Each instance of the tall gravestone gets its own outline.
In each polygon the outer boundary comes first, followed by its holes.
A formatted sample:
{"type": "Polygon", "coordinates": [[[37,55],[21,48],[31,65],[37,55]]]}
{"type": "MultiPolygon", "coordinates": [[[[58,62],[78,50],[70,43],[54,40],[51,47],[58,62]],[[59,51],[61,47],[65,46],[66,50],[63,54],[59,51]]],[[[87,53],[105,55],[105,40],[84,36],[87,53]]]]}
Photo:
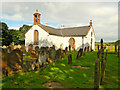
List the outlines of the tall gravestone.
{"type": "Polygon", "coordinates": [[[21,50],[16,49],[14,50],[10,53],[8,55],[7,61],[7,65],[14,71],[16,71],[22,69],[23,59],[23,52],[19,51],[21,50]]]}
{"type": "Polygon", "coordinates": [[[71,46],[69,44],[69,52],[71,52],[71,46]]]}
{"type": "Polygon", "coordinates": [[[33,45],[31,43],[28,47],[28,52],[31,52],[33,49],[33,45]]]}
{"type": "Polygon", "coordinates": [[[68,48],[67,46],[65,49],[65,54],[67,54],[68,48]]]}
{"type": "Polygon", "coordinates": [[[68,56],[68,64],[72,64],[72,55],[70,53],[68,56]]]}
{"type": "Polygon", "coordinates": [[[61,55],[61,49],[58,49],[56,52],[55,59],[58,61],[61,55]]]}
{"type": "Polygon", "coordinates": [[[65,55],[65,50],[62,50],[61,57],[61,59],[64,59],[65,55]]]}

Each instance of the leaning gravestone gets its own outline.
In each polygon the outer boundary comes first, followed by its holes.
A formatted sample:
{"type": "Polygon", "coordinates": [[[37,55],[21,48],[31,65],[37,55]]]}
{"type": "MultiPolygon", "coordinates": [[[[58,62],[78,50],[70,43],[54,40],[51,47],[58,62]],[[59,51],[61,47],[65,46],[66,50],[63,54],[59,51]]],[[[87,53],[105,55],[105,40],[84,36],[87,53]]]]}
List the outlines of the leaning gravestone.
{"type": "Polygon", "coordinates": [[[7,52],[7,48],[2,48],[2,73],[7,76],[8,76],[7,63],[7,57],[8,53],[7,52]]]}
{"type": "Polygon", "coordinates": [[[35,50],[32,50],[31,53],[31,57],[34,58],[35,58],[36,53],[35,50]]]}
{"type": "Polygon", "coordinates": [[[21,50],[25,55],[26,51],[25,45],[23,45],[21,46],[21,50]]]}
{"type": "Polygon", "coordinates": [[[84,53],[83,55],[85,56],[86,54],[86,48],[85,46],[84,53]]]}
{"type": "Polygon", "coordinates": [[[64,59],[65,55],[65,50],[62,50],[61,57],[61,59],[64,59]]]}
{"type": "Polygon", "coordinates": [[[53,60],[54,62],[55,60],[56,50],[53,48],[52,47],[49,53],[49,58],[53,60]]]}
{"type": "Polygon", "coordinates": [[[71,52],[71,46],[69,44],[69,52],[71,52]]]}
{"type": "Polygon", "coordinates": [[[36,50],[38,53],[39,47],[37,45],[35,48],[35,52],[36,50]]]}
{"type": "Polygon", "coordinates": [[[80,48],[77,55],[76,59],[79,59],[81,54],[81,48],[80,48]]]}
{"type": "Polygon", "coordinates": [[[65,54],[67,54],[68,48],[67,46],[65,49],[65,54]]]}
{"type": "Polygon", "coordinates": [[[72,56],[71,53],[68,57],[68,64],[72,64],[72,56]]]}
{"type": "Polygon", "coordinates": [[[28,52],[31,52],[33,49],[33,45],[31,43],[28,47],[28,52]]]}
{"type": "Polygon", "coordinates": [[[117,45],[115,45],[115,53],[117,53],[117,45]]]}
{"type": "Polygon", "coordinates": [[[58,49],[56,52],[56,53],[55,57],[57,61],[58,61],[61,55],[61,49],[58,49]]]}
{"type": "Polygon", "coordinates": [[[8,54],[7,61],[7,65],[14,71],[16,71],[22,69],[23,59],[23,52],[19,51],[21,50],[16,49],[14,50],[10,53],[8,54]]]}
{"type": "Polygon", "coordinates": [[[89,51],[89,47],[88,45],[87,51],[89,51]]]}

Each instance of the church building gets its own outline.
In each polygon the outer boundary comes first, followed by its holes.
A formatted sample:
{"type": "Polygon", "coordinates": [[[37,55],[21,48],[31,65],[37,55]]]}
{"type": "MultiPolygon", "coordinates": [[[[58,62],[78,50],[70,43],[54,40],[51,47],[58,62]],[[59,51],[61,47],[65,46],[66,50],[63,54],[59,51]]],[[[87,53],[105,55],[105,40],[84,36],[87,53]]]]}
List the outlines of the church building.
{"type": "Polygon", "coordinates": [[[65,49],[65,47],[69,47],[70,44],[72,50],[77,50],[77,52],[80,48],[84,48],[83,49],[86,47],[87,49],[89,46],[89,50],[95,50],[95,34],[92,23],[92,21],[91,19],[89,25],[85,26],[78,27],[74,27],[66,28],[67,27],[57,28],[51,27],[47,25],[44,25],[40,23],[40,15],[42,14],[38,13],[38,10],[35,10],[37,11],[33,14],[34,16],[34,22],[31,28],[26,32],[25,37],[25,43],[26,49],[28,52],[28,48],[31,43],[33,46],[33,48],[34,50],[37,45],[40,49],[40,47],[50,47],[54,45],[55,45],[56,50],[57,49],[62,48],[60,49],[65,49]]]}

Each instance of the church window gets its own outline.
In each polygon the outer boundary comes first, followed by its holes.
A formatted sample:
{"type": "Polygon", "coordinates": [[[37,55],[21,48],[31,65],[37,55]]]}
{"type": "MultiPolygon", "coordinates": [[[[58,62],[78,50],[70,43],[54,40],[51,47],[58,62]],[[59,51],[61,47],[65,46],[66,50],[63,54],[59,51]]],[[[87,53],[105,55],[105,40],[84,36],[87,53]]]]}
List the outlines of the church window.
{"type": "Polygon", "coordinates": [[[39,38],[38,31],[36,29],[34,32],[34,44],[37,45],[38,45],[38,36],[39,38]]]}

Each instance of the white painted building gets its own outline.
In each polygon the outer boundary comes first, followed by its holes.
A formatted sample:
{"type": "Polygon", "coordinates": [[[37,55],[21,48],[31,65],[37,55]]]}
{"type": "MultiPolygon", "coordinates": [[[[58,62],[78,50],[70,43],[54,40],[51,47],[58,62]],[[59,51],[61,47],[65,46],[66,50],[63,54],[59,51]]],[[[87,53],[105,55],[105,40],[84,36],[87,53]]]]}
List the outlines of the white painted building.
{"type": "Polygon", "coordinates": [[[25,37],[25,43],[26,49],[28,52],[28,47],[31,43],[33,46],[33,48],[34,50],[37,45],[40,49],[40,47],[48,47],[46,46],[50,47],[54,45],[56,49],[61,48],[65,49],[65,47],[68,47],[70,45],[72,49],[79,50],[80,48],[84,48],[89,46],[90,49],[95,50],[95,34],[92,24],[92,20],[90,20],[90,25],[86,26],[79,27],[65,28],[65,27],[60,29],[54,28],[47,25],[42,25],[40,22],[40,15],[36,9],[36,13],[32,14],[34,15],[34,23],[32,27],[26,32],[25,37]]]}

